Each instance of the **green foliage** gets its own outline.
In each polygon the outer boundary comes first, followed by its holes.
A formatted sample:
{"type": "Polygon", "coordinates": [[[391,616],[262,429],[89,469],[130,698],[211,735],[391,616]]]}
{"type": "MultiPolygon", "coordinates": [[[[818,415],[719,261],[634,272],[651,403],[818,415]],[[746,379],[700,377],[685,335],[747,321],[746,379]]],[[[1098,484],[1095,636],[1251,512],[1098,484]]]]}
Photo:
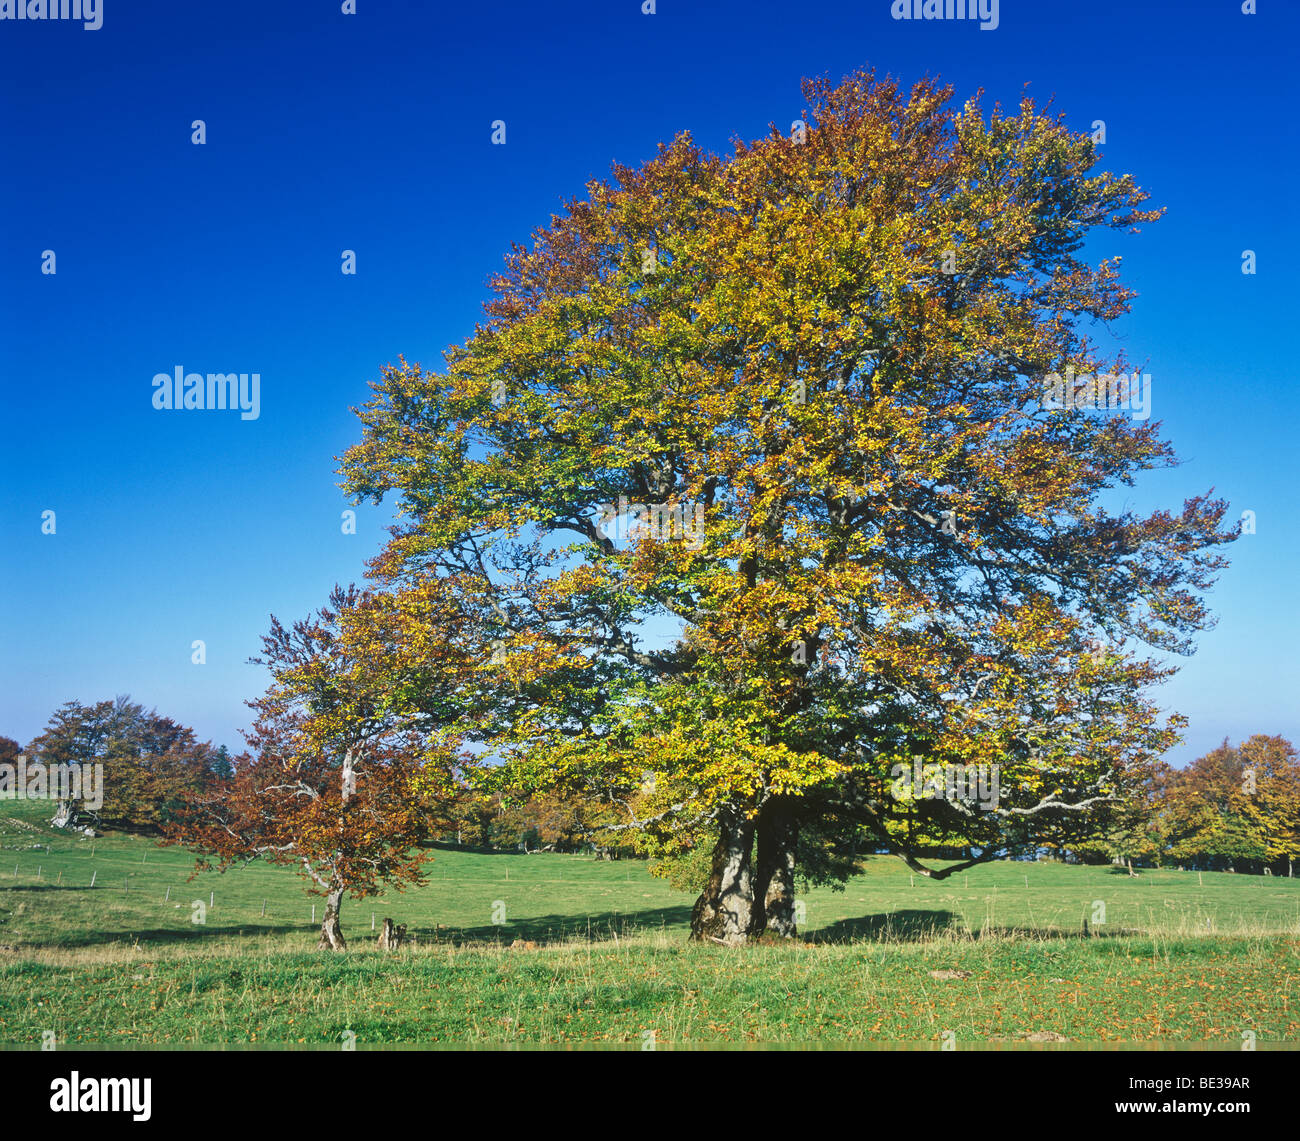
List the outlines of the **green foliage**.
{"type": "Polygon", "coordinates": [[[698,895],[704,890],[709,878],[711,867],[711,850],[707,844],[697,844],[692,847],[663,857],[651,863],[649,867],[650,874],[664,880],[677,891],[698,895]]]}

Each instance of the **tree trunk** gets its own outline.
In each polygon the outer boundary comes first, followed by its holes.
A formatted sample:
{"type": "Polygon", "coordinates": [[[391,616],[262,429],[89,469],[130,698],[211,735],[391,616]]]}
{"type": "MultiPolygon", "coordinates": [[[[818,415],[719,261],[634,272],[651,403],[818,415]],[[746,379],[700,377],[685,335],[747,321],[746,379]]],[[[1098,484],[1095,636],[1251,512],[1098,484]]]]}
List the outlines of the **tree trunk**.
{"type": "Polygon", "coordinates": [[[765,805],[759,816],[757,834],[756,930],[788,938],[796,937],[794,875],[796,859],[797,825],[788,803],[780,798],[774,798],[765,805]]]}
{"type": "MultiPolygon", "coordinates": [[[[326,900],[326,908],[317,949],[346,950],[346,943],[342,933],[340,921],[341,905],[345,887],[338,870],[342,856],[342,851],[335,853],[335,862],[330,871],[326,900]]],[[[345,751],[341,768],[341,800],[339,825],[340,837],[344,836],[348,807],[356,788],[356,755],[352,746],[345,751]]]]}
{"type": "Polygon", "coordinates": [[[709,940],[730,945],[743,944],[750,935],[755,933],[756,914],[751,860],[755,823],[739,808],[726,808],[719,818],[719,837],[713,853],[711,874],[705,889],[694,905],[691,924],[691,939],[697,941],[709,940]]]}
{"type": "Polygon", "coordinates": [[[340,919],[341,904],[344,892],[342,886],[332,886],[326,897],[326,909],[322,925],[318,949],[346,950],[346,943],[341,930],[340,919]]]}
{"type": "Polygon", "coordinates": [[[62,829],[71,828],[76,823],[76,813],[73,799],[59,799],[55,817],[51,821],[52,826],[62,829]]]}

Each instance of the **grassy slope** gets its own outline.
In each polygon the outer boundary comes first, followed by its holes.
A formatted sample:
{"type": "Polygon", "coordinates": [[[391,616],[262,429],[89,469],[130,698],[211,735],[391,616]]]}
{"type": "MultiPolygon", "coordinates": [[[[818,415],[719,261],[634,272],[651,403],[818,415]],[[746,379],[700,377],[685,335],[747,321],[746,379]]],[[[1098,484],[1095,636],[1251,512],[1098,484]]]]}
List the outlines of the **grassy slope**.
{"type": "Polygon", "coordinates": [[[804,944],[731,950],[685,943],[690,899],[648,876],[640,862],[602,863],[583,857],[439,852],[424,888],[345,905],[344,926],[358,953],[330,957],[315,953],[311,901],[293,873],[261,866],[190,880],[191,859],[135,838],[78,840],[45,829],[46,805],[0,801],[0,1043],[35,1044],[51,1028],[63,1043],[335,1043],[350,1028],[361,1046],[383,1043],[643,1043],[652,1031],[657,1044],[818,1042],[936,1042],[946,1030],[968,1045],[1049,1032],[1075,1041],[1189,1041],[1236,1045],[1246,1029],[1268,1043],[1300,1038],[1295,1002],[1300,965],[1300,881],[1206,873],[1144,872],[1136,881],[1104,869],[1004,862],[938,883],[912,877],[896,860],[878,859],[842,893],[816,889],[805,896],[804,944]],[[370,913],[407,924],[417,943],[396,957],[372,950],[370,913]],[[1097,900],[1105,904],[1105,921],[1082,938],[1082,920],[1095,914],[1097,900]],[[202,924],[191,922],[192,901],[215,899],[202,924]],[[931,970],[967,971],[968,978],[934,979],[931,970]],[[491,922],[499,900],[506,923],[491,922]]]}

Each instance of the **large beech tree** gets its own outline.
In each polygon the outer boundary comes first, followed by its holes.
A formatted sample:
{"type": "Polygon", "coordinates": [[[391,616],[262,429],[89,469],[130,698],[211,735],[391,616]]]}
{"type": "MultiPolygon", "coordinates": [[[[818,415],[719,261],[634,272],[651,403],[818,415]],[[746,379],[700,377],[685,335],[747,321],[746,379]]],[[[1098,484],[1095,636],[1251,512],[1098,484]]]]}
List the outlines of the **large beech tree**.
{"type": "Polygon", "coordinates": [[[364,436],[341,460],[345,489],[360,500],[396,492],[402,517],[373,572],[392,598],[450,582],[476,668],[472,700],[459,698],[465,732],[506,759],[515,784],[602,797],[655,855],[711,844],[711,876],[694,909],[693,937],[735,943],[765,931],[794,934],[794,881],[804,854],[839,829],[866,834],[922,874],[940,876],[1035,840],[1076,834],[1176,737],[1142,693],[1165,672],[1133,647],[1184,652],[1207,618],[1200,596],[1221,564],[1223,503],[1204,497],[1143,517],[1104,506],[1105,492],[1175,460],[1153,421],[1043,405],[1048,373],[1125,374],[1125,360],[1106,360],[1084,331],[1129,311],[1116,259],[1084,260],[1084,239],[1156,219],[1131,179],[1097,171],[1094,144],[1025,100],[1015,111],[951,106],[951,91],[924,80],[909,91],[861,72],[839,84],[808,82],[802,121],[715,158],[681,135],[638,170],[620,167],[509,255],[482,322],[436,373],[403,362],[385,369],[360,417],[364,436]],[[917,765],[999,765],[997,799],[898,787],[894,774],[917,765]],[[925,854],[957,845],[970,856],[938,867],[925,854]]]}
{"type": "Polygon", "coordinates": [[[437,634],[443,626],[430,592],[408,594],[402,612],[354,587],[334,589],[328,606],[287,628],[274,617],[259,663],[269,667],[273,681],[265,696],[250,704],[257,716],[247,738],[253,755],[235,759],[232,777],[191,800],[168,832],[169,841],[199,853],[198,868],[220,868],[257,859],[294,867],[326,901],[319,947],[345,950],[340,914],[345,893],[361,899],[383,888],[421,884],[428,853],[418,844],[440,829],[471,764],[450,727],[442,694],[465,689],[457,677],[464,657],[437,634]],[[419,621],[412,636],[410,617],[419,621]]]}

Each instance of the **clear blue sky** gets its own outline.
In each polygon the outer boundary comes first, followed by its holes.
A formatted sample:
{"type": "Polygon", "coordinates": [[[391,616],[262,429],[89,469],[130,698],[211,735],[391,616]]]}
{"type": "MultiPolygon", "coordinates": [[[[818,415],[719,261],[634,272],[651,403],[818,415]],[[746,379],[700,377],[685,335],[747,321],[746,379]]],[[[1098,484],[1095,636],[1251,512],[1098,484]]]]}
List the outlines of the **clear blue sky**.
{"type": "Polygon", "coordinates": [[[27,742],[61,701],[126,693],[234,748],[265,677],[247,662],[273,612],[288,620],[322,603],[333,582],[356,580],[384,537],[381,511],[361,509],[355,536],[342,534],[333,459],[358,435],[350,407],[366,399],[366,383],[399,354],[429,364],[470,332],[503,253],[616,161],[636,165],[681,129],[713,151],[801,116],[800,76],[844,74],[866,63],[909,82],[925,73],[1013,104],[1026,83],[1082,130],[1106,121],[1105,165],[1132,173],[1169,215],[1142,235],[1109,242],[1141,296],[1117,333],[1153,382],[1154,413],[1186,461],[1127,495],[1134,507],[1171,506],[1212,486],[1258,520],[1211,599],[1221,620],[1160,699],[1192,719],[1180,763],[1227,737],[1268,731],[1300,741],[1297,710],[1295,273],[1297,4],[1259,0],[1260,15],[1243,15],[1236,0],[1169,3],[1002,1],[995,31],[971,21],[894,21],[889,0],[835,0],[802,6],[763,0],[660,0],[652,17],[634,0],[461,4],[359,0],[357,15],[342,15],[339,0],[190,3],[104,0],[101,29],[60,21],[0,21],[0,219],[0,366],[6,415],[0,519],[0,732],[27,742]],[[154,411],[152,377],[181,365],[188,371],[261,373],[261,414],[154,411]],[[490,123],[507,122],[507,145],[490,145],[490,123]],[[356,250],[358,274],[340,273],[342,250],[356,250]],[[191,145],[192,120],[206,120],[207,145],[191,145]],[[1242,250],[1256,250],[1258,274],[1241,274],[1242,250]],[[193,640],[206,641],[207,664],[190,664],[193,640]],[[56,535],[41,534],[42,511],[56,511],[56,535]],[[55,250],[57,274],[40,273],[45,249],[55,250]]]}

